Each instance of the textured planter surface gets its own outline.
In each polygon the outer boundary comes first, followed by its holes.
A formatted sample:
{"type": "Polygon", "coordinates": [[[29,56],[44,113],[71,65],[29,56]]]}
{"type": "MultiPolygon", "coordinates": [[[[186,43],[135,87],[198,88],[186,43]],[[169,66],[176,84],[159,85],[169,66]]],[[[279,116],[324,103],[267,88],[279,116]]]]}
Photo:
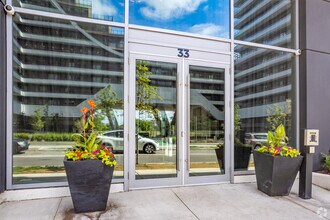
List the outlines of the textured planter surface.
{"type": "Polygon", "coordinates": [[[251,151],[253,149],[250,147],[235,146],[234,149],[234,169],[247,169],[249,164],[251,151]]]}
{"type": "Polygon", "coordinates": [[[328,190],[330,190],[330,175],[328,174],[317,173],[313,172],[312,180],[313,184],[314,184],[328,190]]]}
{"type": "Polygon", "coordinates": [[[113,174],[114,167],[106,166],[99,160],[68,161],[64,160],[64,164],[67,176],[70,191],[74,207],[76,213],[96,211],[101,211],[105,210],[107,203],[109,192],[113,174]]]}
{"type": "Polygon", "coordinates": [[[300,156],[294,158],[275,156],[254,151],[253,153],[255,165],[255,169],[258,189],[263,192],[270,196],[284,196],[289,194],[300,167],[304,157],[300,156]]]}

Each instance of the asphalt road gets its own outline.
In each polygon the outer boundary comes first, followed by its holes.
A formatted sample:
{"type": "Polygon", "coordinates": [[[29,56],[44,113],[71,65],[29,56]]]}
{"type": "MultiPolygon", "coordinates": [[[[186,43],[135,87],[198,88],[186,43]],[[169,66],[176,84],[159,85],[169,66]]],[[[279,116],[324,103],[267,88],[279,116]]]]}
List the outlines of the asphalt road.
{"type": "MultiPolygon", "coordinates": [[[[15,155],[13,157],[13,162],[14,166],[46,166],[44,165],[53,166],[59,166],[63,165],[64,152],[64,148],[59,147],[48,150],[45,148],[33,148],[15,155]]],[[[139,164],[154,163],[175,163],[176,159],[175,151],[170,151],[160,150],[153,154],[149,154],[139,153],[139,164]]],[[[191,158],[191,162],[217,162],[216,155],[214,149],[200,149],[192,149],[190,153],[191,158]]],[[[118,164],[123,164],[123,156],[122,152],[116,152],[116,157],[118,164]]]]}

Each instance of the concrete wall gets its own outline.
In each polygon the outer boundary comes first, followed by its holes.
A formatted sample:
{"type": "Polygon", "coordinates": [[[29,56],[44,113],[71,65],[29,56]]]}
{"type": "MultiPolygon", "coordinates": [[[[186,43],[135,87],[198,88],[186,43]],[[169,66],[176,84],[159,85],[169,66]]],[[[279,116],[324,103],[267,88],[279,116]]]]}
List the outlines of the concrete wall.
{"type": "Polygon", "coordinates": [[[6,144],[6,122],[5,118],[6,109],[6,105],[4,104],[6,100],[6,53],[5,49],[6,45],[5,26],[5,13],[2,7],[2,5],[0,5],[0,98],[1,102],[0,107],[0,193],[4,191],[5,190],[5,186],[6,178],[5,180],[6,170],[6,148],[5,150],[6,144]]]}
{"type": "MultiPolygon", "coordinates": [[[[300,39],[299,46],[302,51],[299,69],[300,83],[299,87],[300,91],[300,129],[313,128],[320,129],[320,147],[317,148],[314,157],[314,164],[313,171],[322,169],[320,152],[328,152],[330,148],[330,142],[328,138],[330,135],[330,1],[326,0],[300,0],[300,12],[299,16],[300,24],[300,39]]],[[[303,143],[302,136],[299,143],[303,143]]]]}

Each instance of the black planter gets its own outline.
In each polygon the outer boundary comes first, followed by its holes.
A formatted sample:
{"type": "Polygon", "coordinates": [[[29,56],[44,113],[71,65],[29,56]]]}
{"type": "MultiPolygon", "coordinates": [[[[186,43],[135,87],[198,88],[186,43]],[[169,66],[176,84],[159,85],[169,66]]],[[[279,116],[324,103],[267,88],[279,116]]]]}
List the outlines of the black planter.
{"type": "MultiPolygon", "coordinates": [[[[249,162],[251,152],[252,148],[250,147],[239,146],[235,146],[234,149],[234,169],[247,169],[249,162]]],[[[222,147],[215,149],[216,154],[219,165],[223,170],[224,168],[225,163],[224,158],[224,148],[222,147]]]]}
{"type": "Polygon", "coordinates": [[[107,202],[111,183],[113,175],[114,167],[107,166],[103,164],[101,160],[92,160],[74,161],[70,161],[64,160],[64,164],[67,176],[70,191],[74,207],[76,213],[98,211],[102,211],[106,209],[107,202]]]}
{"type": "Polygon", "coordinates": [[[293,184],[301,165],[304,157],[300,156],[294,158],[278,156],[273,156],[269,154],[259,153],[261,152],[254,151],[253,153],[254,159],[256,176],[258,189],[263,192],[270,196],[284,196],[289,195],[293,184]]]}
{"type": "Polygon", "coordinates": [[[252,149],[252,147],[239,146],[235,146],[234,149],[234,169],[247,169],[249,164],[250,156],[252,149]]]}
{"type": "Polygon", "coordinates": [[[225,160],[224,153],[224,147],[218,147],[220,148],[216,148],[215,151],[217,157],[218,163],[220,168],[224,170],[225,168],[225,162],[224,158],[225,160]]]}

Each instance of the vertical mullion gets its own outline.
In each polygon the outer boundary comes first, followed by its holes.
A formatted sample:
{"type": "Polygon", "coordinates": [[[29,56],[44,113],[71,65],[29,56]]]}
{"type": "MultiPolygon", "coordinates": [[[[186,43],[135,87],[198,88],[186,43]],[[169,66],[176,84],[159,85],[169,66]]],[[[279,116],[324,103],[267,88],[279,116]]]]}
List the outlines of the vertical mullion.
{"type": "MultiPolygon", "coordinates": [[[[13,114],[13,106],[12,108],[13,102],[12,91],[13,87],[12,80],[13,58],[13,44],[12,46],[13,39],[12,41],[13,33],[13,17],[9,15],[6,15],[6,27],[7,33],[6,37],[7,43],[7,61],[6,59],[7,65],[7,71],[6,69],[7,75],[7,118],[6,125],[7,123],[6,136],[6,151],[7,155],[6,170],[6,181],[7,189],[12,189],[13,187],[12,177],[13,173],[13,167],[12,136],[13,114]]],[[[11,0],[10,0],[6,3],[11,5],[11,0]]]]}
{"type": "MultiPolygon", "coordinates": [[[[229,156],[230,166],[229,165],[230,181],[232,183],[234,183],[234,0],[230,0],[230,29],[231,49],[231,55],[230,72],[229,76],[230,80],[229,79],[230,85],[230,91],[224,91],[226,92],[230,92],[229,100],[230,104],[229,110],[230,122],[230,127],[229,125],[230,130],[224,132],[228,132],[232,135],[230,135],[229,146],[230,152],[229,156]]],[[[225,111],[225,115],[227,114],[225,111]]],[[[228,73],[227,76],[228,78],[228,73]]]]}
{"type": "Polygon", "coordinates": [[[125,0],[125,18],[124,23],[125,21],[124,32],[124,97],[124,150],[124,156],[123,154],[124,162],[123,161],[124,169],[124,191],[128,191],[129,187],[129,147],[128,147],[130,143],[129,142],[128,138],[129,130],[128,126],[129,124],[129,98],[128,100],[129,94],[129,61],[129,47],[128,43],[129,33],[128,27],[129,11],[129,0],[125,0]]]}

